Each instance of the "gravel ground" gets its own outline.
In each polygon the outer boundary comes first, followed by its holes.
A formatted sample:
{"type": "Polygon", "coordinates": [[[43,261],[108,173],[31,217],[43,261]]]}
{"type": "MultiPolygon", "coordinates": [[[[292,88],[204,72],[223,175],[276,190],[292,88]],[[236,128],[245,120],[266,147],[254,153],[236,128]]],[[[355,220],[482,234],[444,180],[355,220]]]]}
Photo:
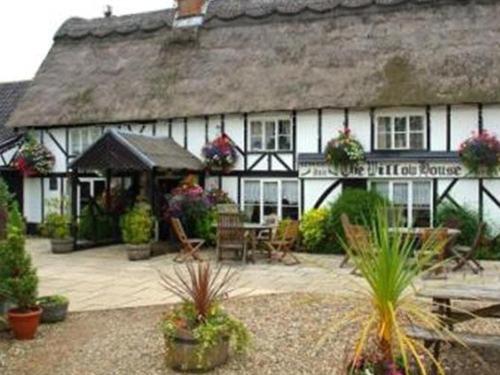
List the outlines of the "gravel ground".
{"type": "MultiPolygon", "coordinates": [[[[42,326],[36,340],[29,342],[15,342],[6,334],[0,334],[0,375],[74,374],[106,374],[170,374],[171,370],[165,369],[163,358],[163,342],[158,326],[166,306],[147,307],[71,314],[65,323],[42,326]]],[[[340,369],[346,357],[346,345],[353,336],[349,330],[345,330],[327,339],[318,352],[315,348],[326,329],[352,308],[343,300],[325,296],[306,294],[287,294],[229,300],[225,305],[228,310],[246,323],[253,336],[252,346],[245,356],[232,357],[228,364],[213,373],[218,374],[341,374],[340,369]]],[[[481,360],[460,347],[445,348],[445,364],[449,374],[497,374],[500,367],[500,356],[494,351],[482,352],[480,357],[489,363],[490,369],[481,364],[481,360]]]]}

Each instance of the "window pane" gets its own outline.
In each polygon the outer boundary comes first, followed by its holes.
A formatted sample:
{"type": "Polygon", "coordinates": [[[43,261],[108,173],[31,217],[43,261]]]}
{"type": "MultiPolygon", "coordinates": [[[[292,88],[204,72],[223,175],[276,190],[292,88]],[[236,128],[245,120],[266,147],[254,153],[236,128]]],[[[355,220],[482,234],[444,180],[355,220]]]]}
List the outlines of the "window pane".
{"type": "Polygon", "coordinates": [[[424,126],[423,125],[423,117],[421,116],[410,116],[410,130],[413,131],[423,131],[424,126]]]}
{"type": "Polygon", "coordinates": [[[291,148],[291,144],[290,137],[288,136],[280,136],[279,139],[279,150],[284,151],[290,150],[291,148]]]}
{"type": "Polygon", "coordinates": [[[89,129],[85,128],[83,129],[81,129],[81,137],[82,151],[86,150],[89,145],[89,129]]]}
{"type": "Polygon", "coordinates": [[[406,183],[394,183],[393,186],[393,200],[394,204],[399,205],[406,205],[408,202],[408,184],[406,183]]]}
{"type": "Polygon", "coordinates": [[[244,188],[244,211],[246,219],[251,222],[260,222],[260,181],[245,181],[244,188]]]}
{"type": "Polygon", "coordinates": [[[258,121],[255,121],[251,122],[251,135],[254,136],[261,136],[262,134],[262,123],[258,121]]]}
{"type": "Polygon", "coordinates": [[[294,181],[283,181],[282,184],[282,204],[285,205],[297,205],[298,203],[298,183],[294,181]]]}
{"type": "Polygon", "coordinates": [[[262,150],[263,146],[262,141],[262,124],[263,123],[254,121],[255,122],[251,122],[251,150],[262,150]]]}
{"type": "Polygon", "coordinates": [[[291,125],[289,120],[280,120],[279,123],[279,135],[290,135],[291,133],[291,125]]]}
{"type": "Polygon", "coordinates": [[[265,128],[266,134],[265,132],[266,145],[266,149],[269,150],[275,150],[276,148],[275,126],[275,122],[270,121],[265,123],[265,128]]]}
{"type": "Polygon", "coordinates": [[[264,216],[268,216],[273,214],[276,215],[278,214],[278,182],[264,182],[264,188],[263,186],[264,192],[264,213],[263,211],[264,216]]]}
{"type": "Polygon", "coordinates": [[[406,132],[407,128],[406,117],[395,117],[394,121],[395,127],[395,131],[398,132],[406,132]]]}
{"type": "Polygon", "coordinates": [[[372,182],[371,187],[371,189],[375,191],[384,197],[389,198],[389,183],[387,182],[382,182],[378,181],[376,182],[372,182]]]}
{"type": "Polygon", "coordinates": [[[378,148],[381,149],[387,149],[391,148],[391,134],[389,133],[382,133],[378,135],[378,148]]]}
{"type": "Polygon", "coordinates": [[[431,186],[430,182],[427,181],[423,182],[413,182],[413,206],[430,206],[431,194],[431,186]]]}
{"type": "Polygon", "coordinates": [[[423,134],[417,133],[413,133],[411,134],[410,135],[410,148],[413,149],[423,149],[424,147],[424,138],[423,134]]]}
{"type": "Polygon", "coordinates": [[[390,132],[391,130],[391,118],[389,117],[378,117],[377,124],[378,122],[377,130],[379,133],[382,132],[390,132]]]}
{"type": "Polygon", "coordinates": [[[80,145],[80,130],[78,129],[76,129],[71,131],[71,148],[72,154],[78,154],[81,152],[80,145]]]}
{"type": "Polygon", "coordinates": [[[402,133],[404,134],[395,134],[395,148],[406,148],[407,142],[407,137],[406,133],[402,133]]]}

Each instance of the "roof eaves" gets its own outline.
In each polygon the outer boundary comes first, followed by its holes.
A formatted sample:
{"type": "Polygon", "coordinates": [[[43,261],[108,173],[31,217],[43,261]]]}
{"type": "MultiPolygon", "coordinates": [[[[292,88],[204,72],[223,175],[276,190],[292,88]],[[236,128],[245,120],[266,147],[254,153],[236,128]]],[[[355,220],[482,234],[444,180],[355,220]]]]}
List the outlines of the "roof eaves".
{"type": "Polygon", "coordinates": [[[127,140],[123,135],[123,134],[113,129],[109,129],[111,130],[108,130],[112,137],[113,137],[124,146],[126,147],[137,157],[150,168],[152,169],[156,166],[154,162],[149,158],[140,150],[138,149],[127,140]]]}

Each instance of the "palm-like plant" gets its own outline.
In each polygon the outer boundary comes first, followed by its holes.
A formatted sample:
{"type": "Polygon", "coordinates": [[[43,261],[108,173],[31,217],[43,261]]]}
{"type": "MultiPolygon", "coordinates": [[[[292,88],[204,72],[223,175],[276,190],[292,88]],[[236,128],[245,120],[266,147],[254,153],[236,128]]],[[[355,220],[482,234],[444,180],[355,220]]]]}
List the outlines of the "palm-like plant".
{"type": "MultiPolygon", "coordinates": [[[[382,364],[393,369],[398,360],[407,372],[411,358],[421,374],[427,373],[421,356],[429,357],[442,374],[442,368],[427,348],[421,343],[411,338],[407,330],[410,325],[422,326],[434,330],[439,334],[447,334],[446,329],[442,327],[437,316],[432,313],[428,305],[416,300],[413,283],[424,271],[430,271],[439,265],[435,264],[429,268],[432,259],[444,244],[439,242],[435,236],[431,236],[421,244],[421,255],[417,260],[414,256],[414,242],[412,238],[398,231],[391,230],[391,226],[397,228],[399,219],[388,213],[395,212],[384,207],[379,209],[375,217],[366,222],[371,231],[368,242],[351,245],[344,244],[345,249],[368,284],[363,290],[364,302],[367,298],[372,303],[361,302],[350,315],[349,320],[359,325],[360,333],[355,346],[354,356],[349,369],[353,374],[360,368],[356,366],[366,361],[373,361],[378,365],[382,364]],[[376,359],[369,358],[374,352],[376,359]]],[[[391,374],[398,373],[393,370],[384,370],[391,374]]]]}

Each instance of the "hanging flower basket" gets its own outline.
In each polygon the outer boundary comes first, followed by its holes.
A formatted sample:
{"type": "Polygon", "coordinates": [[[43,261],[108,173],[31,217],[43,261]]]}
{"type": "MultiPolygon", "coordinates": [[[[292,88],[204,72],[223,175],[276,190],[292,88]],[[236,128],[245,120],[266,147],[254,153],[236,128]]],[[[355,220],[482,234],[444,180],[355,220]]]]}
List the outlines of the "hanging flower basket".
{"type": "Polygon", "coordinates": [[[237,153],[235,148],[228,136],[223,134],[203,147],[202,153],[205,159],[205,166],[210,171],[228,171],[235,166],[237,159],[237,153]]]}
{"type": "Polygon", "coordinates": [[[352,137],[349,128],[339,132],[338,137],[331,140],[328,143],[325,150],[325,160],[331,165],[336,168],[354,166],[365,160],[365,155],[363,147],[359,141],[352,137]]]}
{"type": "Polygon", "coordinates": [[[474,174],[485,174],[489,176],[497,175],[500,167],[500,141],[493,135],[486,131],[479,133],[474,132],[472,136],[464,141],[460,146],[459,151],[459,155],[462,162],[469,171],[474,174]]]}
{"type": "Polygon", "coordinates": [[[55,159],[51,152],[43,145],[38,142],[31,136],[27,136],[25,142],[20,148],[19,153],[14,162],[14,167],[26,176],[43,175],[51,172],[55,163],[55,159]]]}

